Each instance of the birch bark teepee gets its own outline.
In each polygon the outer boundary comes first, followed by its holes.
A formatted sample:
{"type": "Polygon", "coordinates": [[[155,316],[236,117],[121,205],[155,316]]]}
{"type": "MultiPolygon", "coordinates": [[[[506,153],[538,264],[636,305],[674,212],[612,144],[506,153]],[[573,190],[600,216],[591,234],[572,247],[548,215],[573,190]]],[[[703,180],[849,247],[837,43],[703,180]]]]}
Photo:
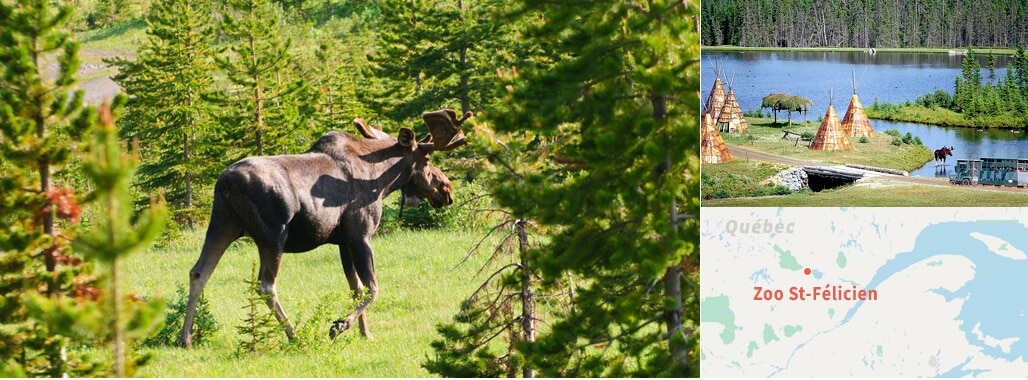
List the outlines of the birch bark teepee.
{"type": "Polygon", "coordinates": [[[854,150],[838,118],[833,106],[833,94],[830,94],[828,98],[829,102],[826,114],[816,134],[812,140],[810,145],[810,149],[817,150],[854,150]]]}
{"type": "Polygon", "coordinates": [[[716,60],[713,60],[710,65],[715,75],[715,80],[712,88],[704,105],[706,112],[712,114],[712,120],[717,121],[719,118],[721,111],[725,104],[727,97],[722,83],[720,79],[722,69],[720,61],[716,60]]]}
{"type": "Polygon", "coordinates": [[[743,132],[749,129],[748,125],[733,90],[734,80],[734,75],[728,86],[728,92],[723,106],[716,121],[718,131],[729,132],[743,132]]]}
{"type": "Polygon", "coordinates": [[[704,112],[702,117],[701,140],[701,164],[712,164],[723,163],[731,161],[732,157],[722,137],[715,126],[715,125],[709,109],[704,112]]]}
{"type": "Polygon", "coordinates": [[[857,91],[857,83],[854,70],[851,85],[853,90],[853,94],[848,108],[842,122],[842,127],[848,137],[871,137],[875,136],[875,132],[870,123],[858,98],[857,91]]]}

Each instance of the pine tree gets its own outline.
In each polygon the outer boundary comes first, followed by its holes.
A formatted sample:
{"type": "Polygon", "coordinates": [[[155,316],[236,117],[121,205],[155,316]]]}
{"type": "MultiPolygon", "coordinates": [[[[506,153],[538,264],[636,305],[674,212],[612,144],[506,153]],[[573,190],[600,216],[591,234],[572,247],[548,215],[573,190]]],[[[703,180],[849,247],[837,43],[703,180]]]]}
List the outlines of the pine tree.
{"type": "Polygon", "coordinates": [[[73,238],[81,209],[73,189],[52,185],[52,173],[64,164],[78,147],[89,124],[82,106],[82,91],[71,93],[78,67],[77,44],[65,29],[73,9],[43,0],[20,0],[0,3],[0,152],[0,250],[0,376],[94,376],[103,373],[103,363],[79,355],[68,348],[94,341],[102,330],[104,318],[96,301],[101,295],[89,266],[71,251],[68,241],[73,238]],[[51,63],[56,63],[57,75],[47,72],[51,63]]]}
{"type": "MultiPolygon", "coordinates": [[[[525,364],[524,356],[515,349],[520,342],[534,342],[537,332],[537,326],[541,320],[535,310],[540,297],[557,312],[565,312],[568,299],[566,294],[553,294],[537,295],[536,276],[528,261],[528,253],[531,246],[529,231],[534,229],[527,220],[511,220],[507,214],[505,220],[493,228],[488,235],[498,232],[506,231],[487,262],[478,272],[488,274],[480,286],[463,303],[453,322],[436,326],[441,338],[430,343],[436,356],[425,361],[422,366],[430,372],[446,377],[516,377],[519,371],[526,378],[534,377],[535,369],[525,364]]],[[[476,246],[468,255],[479,253],[476,246]]]]}
{"type": "Polygon", "coordinates": [[[538,269],[544,285],[555,286],[569,275],[577,277],[573,312],[551,324],[550,332],[535,343],[521,343],[519,348],[543,376],[616,376],[697,375],[699,370],[697,223],[683,215],[698,213],[698,180],[699,42],[693,22],[700,9],[696,1],[629,3],[609,0],[570,4],[533,0],[518,1],[524,18],[545,14],[544,22],[533,22],[526,39],[555,48],[559,58],[553,65],[534,65],[505,71],[508,107],[489,114],[489,124],[499,134],[479,133],[475,145],[488,146],[494,176],[493,195],[518,218],[532,220],[551,234],[548,243],[528,253],[532,265],[538,269]]]}
{"type": "Polygon", "coordinates": [[[350,127],[352,120],[360,115],[371,115],[372,111],[359,98],[362,93],[368,92],[369,82],[362,73],[362,67],[367,65],[366,59],[361,52],[361,43],[353,38],[341,40],[329,38],[321,41],[314,55],[300,65],[308,68],[308,85],[298,91],[297,98],[310,109],[306,115],[319,130],[346,130],[350,127]]]}
{"type": "MultiPolygon", "coordinates": [[[[70,7],[57,6],[52,9],[50,3],[44,0],[21,0],[14,6],[0,5],[0,66],[4,67],[3,78],[0,84],[0,131],[4,139],[0,151],[7,159],[13,171],[0,174],[0,176],[24,179],[35,177],[36,184],[20,183],[25,188],[34,188],[33,194],[24,202],[41,206],[48,197],[52,199],[68,190],[52,187],[52,171],[67,161],[88,125],[70,122],[82,111],[83,91],[72,92],[79,63],[77,54],[78,45],[64,28],[73,11],[70,7]],[[58,72],[56,76],[46,74],[49,57],[57,56],[58,72]]],[[[55,227],[53,210],[39,214],[31,228],[40,230],[51,240],[43,254],[47,272],[53,272],[57,264],[58,232],[55,227]]]]}
{"type": "MultiPolygon", "coordinates": [[[[110,104],[104,104],[99,111],[99,121],[91,146],[92,159],[83,167],[84,174],[95,186],[89,198],[96,200],[102,210],[93,229],[75,240],[75,247],[88,258],[95,260],[107,268],[110,278],[110,286],[105,297],[110,301],[104,311],[111,333],[110,337],[113,359],[113,374],[120,378],[132,375],[136,367],[136,361],[127,362],[130,342],[144,338],[159,321],[158,315],[164,304],[158,299],[147,303],[139,301],[125,302],[125,298],[131,300],[135,297],[127,297],[120,292],[119,264],[125,257],[148,247],[164,226],[166,209],[161,198],[154,199],[148,211],[143,213],[134,224],[130,222],[133,207],[130,198],[130,183],[137,158],[122,154],[110,104]]],[[[115,102],[124,103],[123,95],[115,102]]]]}
{"type": "Polygon", "coordinates": [[[1015,56],[1014,57],[1013,67],[1015,71],[1016,83],[1021,90],[1024,97],[1028,98],[1028,54],[1025,53],[1025,49],[1023,45],[1018,44],[1015,56]]]}
{"type": "Polygon", "coordinates": [[[979,114],[983,112],[982,85],[982,79],[980,70],[980,66],[976,58],[973,50],[969,50],[962,62],[961,77],[961,83],[958,89],[960,93],[954,96],[959,100],[958,106],[967,118],[979,114]]]}
{"type": "Polygon", "coordinates": [[[91,12],[87,17],[87,22],[91,28],[96,28],[107,27],[114,23],[126,20],[130,17],[129,9],[132,4],[126,0],[98,0],[91,12]]]}
{"type": "Polygon", "coordinates": [[[240,339],[236,354],[238,356],[242,354],[259,354],[274,348],[273,336],[281,329],[281,325],[275,318],[270,309],[266,307],[269,295],[259,293],[260,281],[257,275],[257,264],[254,260],[252,267],[252,273],[249,279],[245,280],[247,292],[247,303],[243,308],[246,314],[242,324],[235,327],[240,335],[240,339]]]}
{"type": "Polygon", "coordinates": [[[139,170],[140,180],[138,185],[144,193],[152,193],[163,188],[175,214],[175,220],[191,229],[209,206],[210,199],[200,200],[198,189],[210,188],[216,176],[222,154],[216,141],[214,113],[210,103],[202,98],[213,86],[212,74],[214,70],[212,45],[213,31],[211,27],[209,3],[192,0],[159,0],[152,4],[145,18],[147,23],[147,38],[142,44],[134,61],[118,59],[111,62],[122,67],[114,79],[133,98],[129,101],[122,134],[127,137],[139,139],[144,152],[139,170]]]}
{"type": "Polygon", "coordinates": [[[278,5],[267,0],[228,0],[227,13],[223,15],[222,32],[233,40],[216,59],[217,64],[226,74],[233,87],[223,99],[233,105],[234,115],[221,123],[231,134],[225,137],[229,140],[238,141],[244,139],[253,142],[244,148],[243,155],[283,154],[297,151],[294,144],[289,144],[289,140],[299,129],[295,119],[283,116],[295,115],[283,109],[282,105],[289,102],[281,98],[290,96],[303,85],[302,79],[293,77],[288,70],[294,66],[291,51],[292,40],[281,36],[280,9],[278,5]]]}
{"type": "Polygon", "coordinates": [[[460,107],[461,113],[487,109],[499,98],[498,88],[489,84],[494,81],[497,68],[516,64],[526,53],[527,47],[513,38],[513,26],[496,21],[491,13],[506,8],[506,2],[494,0],[389,0],[382,3],[382,16],[379,52],[371,56],[374,76],[382,80],[385,89],[368,94],[367,100],[373,108],[391,120],[408,121],[425,111],[445,106],[455,108],[460,107]]]}

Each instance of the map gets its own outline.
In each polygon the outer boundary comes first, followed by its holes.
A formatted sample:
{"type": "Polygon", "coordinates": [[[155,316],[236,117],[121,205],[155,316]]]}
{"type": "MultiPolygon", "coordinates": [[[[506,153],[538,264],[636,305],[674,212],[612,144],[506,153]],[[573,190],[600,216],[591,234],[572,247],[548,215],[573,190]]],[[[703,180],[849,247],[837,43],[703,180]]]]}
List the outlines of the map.
{"type": "Polygon", "coordinates": [[[703,208],[701,218],[701,372],[702,376],[789,377],[900,376],[907,377],[1018,376],[1028,375],[1028,256],[1028,219],[1020,208],[703,208]]]}

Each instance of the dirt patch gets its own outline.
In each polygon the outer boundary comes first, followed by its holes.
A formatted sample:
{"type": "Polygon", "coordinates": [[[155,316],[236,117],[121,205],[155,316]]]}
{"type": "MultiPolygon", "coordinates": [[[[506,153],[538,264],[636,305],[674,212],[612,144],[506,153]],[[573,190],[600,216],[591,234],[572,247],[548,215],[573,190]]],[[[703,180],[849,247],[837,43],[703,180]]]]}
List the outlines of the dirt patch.
{"type": "Polygon", "coordinates": [[[122,90],[120,86],[119,86],[108,77],[100,77],[80,84],[77,86],[85,91],[84,101],[89,104],[95,104],[100,102],[107,98],[112,98],[122,90]]]}

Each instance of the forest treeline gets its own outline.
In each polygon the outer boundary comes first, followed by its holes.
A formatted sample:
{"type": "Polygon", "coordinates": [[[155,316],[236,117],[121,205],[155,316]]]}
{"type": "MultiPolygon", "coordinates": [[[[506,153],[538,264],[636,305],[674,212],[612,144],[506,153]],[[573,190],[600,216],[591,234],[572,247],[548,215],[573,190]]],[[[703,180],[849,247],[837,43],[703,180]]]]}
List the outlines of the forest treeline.
{"type": "Polygon", "coordinates": [[[1002,78],[996,74],[996,60],[993,54],[988,54],[985,67],[987,74],[983,78],[982,69],[974,50],[970,50],[962,62],[961,73],[955,77],[953,94],[941,89],[918,97],[912,102],[908,101],[900,104],[879,103],[877,100],[866,109],[869,116],[880,119],[915,122],[929,124],[983,128],[987,127],[1024,128],[1028,120],[1028,55],[1022,45],[1018,47],[1002,78]]]}
{"type": "Polygon", "coordinates": [[[726,0],[702,2],[702,42],[705,46],[728,45],[755,47],[839,47],[872,48],[991,46],[1011,47],[1028,41],[1028,2],[1020,0],[985,0],[979,1],[933,0],[726,0]]]}

